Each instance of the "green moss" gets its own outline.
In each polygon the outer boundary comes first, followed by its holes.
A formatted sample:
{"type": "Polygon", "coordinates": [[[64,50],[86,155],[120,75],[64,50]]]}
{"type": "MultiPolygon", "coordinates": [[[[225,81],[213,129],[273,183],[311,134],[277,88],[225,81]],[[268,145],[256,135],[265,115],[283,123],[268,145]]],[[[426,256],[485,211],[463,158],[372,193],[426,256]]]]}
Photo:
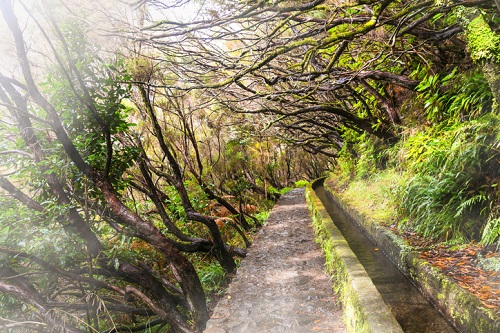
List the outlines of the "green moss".
{"type": "Polygon", "coordinates": [[[324,253],[325,259],[325,266],[332,279],[334,291],[338,296],[344,312],[343,317],[349,332],[367,333],[386,332],[400,332],[399,326],[392,316],[393,322],[387,321],[388,308],[385,313],[380,304],[384,304],[381,298],[375,302],[378,306],[373,307],[373,292],[366,294],[366,288],[376,290],[367,275],[365,280],[360,272],[362,268],[339,231],[322,205],[318,197],[314,193],[310,185],[308,185],[306,195],[313,222],[313,226],[319,243],[324,253]],[[379,323],[384,323],[382,328],[379,323]],[[353,269],[358,271],[352,273],[353,269]]]}
{"type": "Polygon", "coordinates": [[[332,277],[333,289],[338,296],[339,300],[343,307],[344,319],[348,327],[349,331],[364,332],[368,332],[366,325],[366,321],[360,309],[356,295],[350,287],[347,276],[346,268],[336,252],[335,245],[326,225],[321,212],[318,208],[319,204],[318,199],[313,193],[309,185],[306,196],[313,220],[313,227],[316,234],[316,239],[321,247],[325,257],[325,267],[328,274],[332,277]]]}
{"type": "Polygon", "coordinates": [[[480,15],[471,20],[467,27],[467,39],[471,57],[475,62],[489,60],[500,61],[500,36],[493,32],[488,24],[482,15],[480,15]]]}
{"type": "Polygon", "coordinates": [[[500,272],[500,257],[498,256],[487,258],[481,255],[478,255],[478,264],[482,269],[487,270],[500,272]]]}

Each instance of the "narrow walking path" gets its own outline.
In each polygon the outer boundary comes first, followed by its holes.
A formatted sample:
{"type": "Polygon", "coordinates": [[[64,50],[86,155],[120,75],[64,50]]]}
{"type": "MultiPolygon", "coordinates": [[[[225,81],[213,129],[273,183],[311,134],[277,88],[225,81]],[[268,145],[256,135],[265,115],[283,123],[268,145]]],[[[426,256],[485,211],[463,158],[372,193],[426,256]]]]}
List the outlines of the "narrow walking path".
{"type": "Polygon", "coordinates": [[[204,333],[235,333],[292,332],[296,333],[315,332],[347,332],[341,318],[342,314],[336,302],[328,276],[323,272],[324,258],[319,247],[315,242],[310,217],[304,195],[304,189],[295,189],[282,197],[273,209],[267,223],[260,231],[231,284],[225,297],[219,301],[204,333]]]}

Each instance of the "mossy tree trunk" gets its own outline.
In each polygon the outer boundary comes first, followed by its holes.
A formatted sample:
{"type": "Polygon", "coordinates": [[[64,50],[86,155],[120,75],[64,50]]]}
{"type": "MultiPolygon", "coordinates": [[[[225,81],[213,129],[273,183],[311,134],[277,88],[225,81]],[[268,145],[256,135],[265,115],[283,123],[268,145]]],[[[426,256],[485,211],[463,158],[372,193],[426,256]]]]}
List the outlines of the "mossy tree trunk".
{"type": "MultiPolygon", "coordinates": [[[[476,8],[459,7],[456,12],[460,23],[465,32],[467,44],[471,58],[474,62],[480,66],[493,94],[494,100],[493,109],[499,111],[500,95],[500,36],[492,30],[481,11],[476,8]]],[[[497,6],[500,1],[496,0],[497,6]]]]}

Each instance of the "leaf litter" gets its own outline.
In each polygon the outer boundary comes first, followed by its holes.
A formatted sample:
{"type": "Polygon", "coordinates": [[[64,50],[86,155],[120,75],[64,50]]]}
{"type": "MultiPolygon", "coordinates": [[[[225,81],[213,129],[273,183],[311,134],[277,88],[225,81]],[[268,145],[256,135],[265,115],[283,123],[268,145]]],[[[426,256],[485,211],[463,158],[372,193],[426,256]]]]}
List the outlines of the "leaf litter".
{"type": "Polygon", "coordinates": [[[484,251],[484,246],[472,243],[463,248],[459,249],[451,249],[446,246],[438,246],[434,249],[420,252],[420,256],[439,269],[447,276],[452,278],[460,287],[468,290],[480,300],[485,307],[494,309],[496,313],[500,313],[500,271],[495,271],[482,269],[478,264],[478,255],[480,254],[486,258],[492,257],[498,255],[498,252],[488,251],[484,251]]]}
{"type": "Polygon", "coordinates": [[[500,314],[500,271],[484,269],[479,265],[479,257],[488,258],[496,257],[500,258],[500,253],[484,246],[473,242],[469,244],[464,245],[457,249],[456,247],[447,245],[436,245],[427,238],[421,236],[414,232],[398,230],[396,226],[392,225],[387,227],[393,232],[397,234],[406,240],[410,246],[414,247],[419,252],[420,257],[441,270],[441,272],[455,281],[458,285],[467,290],[479,299],[484,306],[493,310],[496,314],[500,314]]]}

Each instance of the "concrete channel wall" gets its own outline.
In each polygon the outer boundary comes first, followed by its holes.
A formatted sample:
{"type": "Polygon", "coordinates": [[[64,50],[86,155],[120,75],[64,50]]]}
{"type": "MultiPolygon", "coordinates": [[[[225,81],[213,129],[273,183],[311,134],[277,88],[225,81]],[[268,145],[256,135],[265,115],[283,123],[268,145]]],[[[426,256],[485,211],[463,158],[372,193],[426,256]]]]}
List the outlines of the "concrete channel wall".
{"type": "Polygon", "coordinates": [[[403,333],[401,328],[380,295],[372,281],[338,229],[333,222],[320,200],[309,185],[306,193],[307,201],[313,217],[314,227],[325,253],[327,269],[331,272],[335,272],[334,287],[340,298],[344,312],[344,320],[348,327],[349,331],[359,333],[403,333]]]}
{"type": "MultiPolygon", "coordinates": [[[[325,189],[331,193],[333,198],[349,217],[355,221],[375,243],[403,273],[410,277],[417,286],[453,323],[463,333],[500,333],[500,320],[491,309],[484,307],[480,301],[466,290],[457,285],[453,280],[441,273],[439,269],[420,258],[417,252],[396,235],[374,222],[368,217],[362,215],[338,198],[325,181],[325,189]]],[[[314,206],[323,204],[316,202],[314,191],[309,186],[308,191],[311,208],[317,210],[314,206]]]]}

